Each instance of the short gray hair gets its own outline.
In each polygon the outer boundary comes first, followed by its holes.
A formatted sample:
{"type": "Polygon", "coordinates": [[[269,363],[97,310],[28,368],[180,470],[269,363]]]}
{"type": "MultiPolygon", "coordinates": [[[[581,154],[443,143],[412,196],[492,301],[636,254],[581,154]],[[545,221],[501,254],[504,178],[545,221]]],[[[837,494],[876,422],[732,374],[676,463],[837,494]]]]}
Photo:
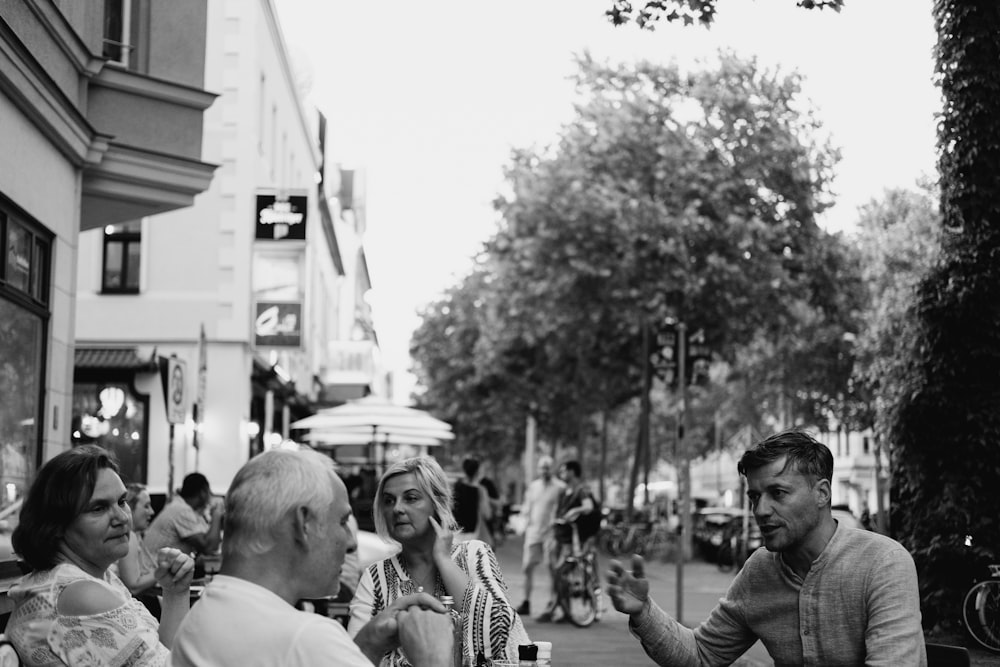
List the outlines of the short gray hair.
{"type": "Polygon", "coordinates": [[[334,486],[332,481],[337,475],[333,461],[328,457],[311,450],[289,450],[275,449],[259,454],[246,463],[237,473],[226,496],[225,535],[223,542],[223,561],[229,552],[250,553],[264,553],[274,545],[274,528],[282,523],[289,512],[300,506],[306,506],[319,512],[328,507],[334,501],[334,486]]]}
{"type": "Polygon", "coordinates": [[[388,542],[392,540],[381,510],[382,496],[386,482],[393,477],[405,474],[413,474],[420,490],[430,498],[439,522],[442,526],[455,530],[456,524],[452,510],[452,499],[451,488],[447,477],[437,461],[429,456],[419,456],[406,459],[391,465],[381,477],[376,490],[373,508],[373,516],[376,533],[388,542]]]}

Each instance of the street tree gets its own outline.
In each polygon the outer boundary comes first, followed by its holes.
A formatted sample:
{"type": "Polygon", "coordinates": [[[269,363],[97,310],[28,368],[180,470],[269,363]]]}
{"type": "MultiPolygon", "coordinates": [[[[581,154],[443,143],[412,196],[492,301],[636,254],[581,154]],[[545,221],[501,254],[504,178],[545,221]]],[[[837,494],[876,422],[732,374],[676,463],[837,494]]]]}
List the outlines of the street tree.
{"type": "Polygon", "coordinates": [[[942,231],[941,259],[920,283],[916,307],[916,342],[901,385],[901,398],[891,418],[893,452],[893,525],[896,533],[916,557],[927,625],[955,625],[970,573],[997,555],[1000,535],[1000,408],[1000,231],[1000,187],[996,175],[1000,169],[1000,69],[1000,4],[937,0],[933,11],[938,35],[936,72],[945,102],[939,125],[939,163],[942,231]]]}
{"type": "Polygon", "coordinates": [[[579,60],[577,115],[552,148],[516,151],[507,172],[509,192],[497,201],[505,226],[487,246],[504,292],[499,300],[504,325],[491,328],[491,349],[500,360],[508,350],[532,350],[536,368],[544,368],[534,395],[542,412],[554,417],[541,422],[552,439],[575,431],[566,419],[575,420],[638,395],[647,360],[638,353],[644,327],[655,341],[668,318],[683,319],[691,330],[700,329],[719,358],[733,358],[738,349],[765,331],[775,336],[797,332],[803,312],[826,324],[839,297],[825,293],[838,287],[835,239],[818,228],[814,218],[829,202],[828,182],[837,154],[821,136],[819,125],[799,97],[800,77],[761,69],[756,62],[721,53],[717,66],[686,74],[676,67],[644,63],[628,66],[598,63],[585,54],[579,60]]]}
{"type": "MultiPolygon", "coordinates": [[[[892,189],[860,208],[857,230],[853,238],[861,257],[862,277],[867,293],[867,303],[861,318],[865,325],[859,331],[854,344],[857,360],[851,386],[867,400],[864,408],[857,411],[857,422],[863,428],[870,428],[874,437],[876,465],[881,466],[884,449],[890,448],[890,460],[900,454],[898,448],[891,448],[890,419],[903,400],[904,381],[917,341],[915,309],[918,285],[939,260],[941,237],[940,215],[936,204],[937,192],[933,184],[925,183],[917,190],[892,189]]],[[[890,529],[880,491],[877,502],[879,528],[886,532],[890,529]]]]}

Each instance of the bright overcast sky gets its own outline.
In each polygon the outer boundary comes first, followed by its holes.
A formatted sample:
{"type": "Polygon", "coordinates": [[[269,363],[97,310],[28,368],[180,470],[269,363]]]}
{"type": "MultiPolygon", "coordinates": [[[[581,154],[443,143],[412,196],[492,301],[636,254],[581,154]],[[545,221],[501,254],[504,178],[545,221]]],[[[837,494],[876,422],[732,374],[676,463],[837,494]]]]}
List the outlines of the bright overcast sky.
{"type": "Polygon", "coordinates": [[[481,243],[493,233],[497,219],[490,204],[502,186],[502,169],[512,148],[552,143],[561,125],[571,118],[573,55],[587,49],[597,58],[624,62],[646,59],[689,67],[725,48],[805,76],[804,90],[842,156],[834,186],[839,202],[821,222],[830,229],[850,229],[858,207],[888,187],[908,187],[935,170],[934,116],[940,108],[939,95],[932,83],[934,35],[930,0],[846,0],[842,13],[796,9],[794,0],[719,0],[717,23],[709,30],[663,24],[654,32],[612,27],[602,15],[612,0],[379,0],[275,0],[286,41],[299,68],[311,68],[312,102],[326,114],[335,162],[367,170],[366,253],[374,289],[371,299],[385,362],[396,373],[397,401],[406,402],[410,389],[408,343],[419,322],[416,312],[464,275],[481,243]]]}

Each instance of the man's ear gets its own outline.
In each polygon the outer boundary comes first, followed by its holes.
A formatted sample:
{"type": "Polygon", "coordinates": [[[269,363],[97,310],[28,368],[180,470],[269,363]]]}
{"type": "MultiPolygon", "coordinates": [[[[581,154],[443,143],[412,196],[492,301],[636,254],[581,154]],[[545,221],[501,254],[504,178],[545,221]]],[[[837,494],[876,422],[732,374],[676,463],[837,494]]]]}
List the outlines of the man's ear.
{"type": "Polygon", "coordinates": [[[830,481],[824,478],[817,481],[814,487],[814,489],[817,495],[817,502],[820,507],[827,506],[832,502],[832,493],[830,481]]]}
{"type": "Polygon", "coordinates": [[[303,545],[307,544],[314,530],[314,517],[309,507],[305,506],[299,506],[294,509],[292,516],[292,535],[295,542],[303,545]]]}

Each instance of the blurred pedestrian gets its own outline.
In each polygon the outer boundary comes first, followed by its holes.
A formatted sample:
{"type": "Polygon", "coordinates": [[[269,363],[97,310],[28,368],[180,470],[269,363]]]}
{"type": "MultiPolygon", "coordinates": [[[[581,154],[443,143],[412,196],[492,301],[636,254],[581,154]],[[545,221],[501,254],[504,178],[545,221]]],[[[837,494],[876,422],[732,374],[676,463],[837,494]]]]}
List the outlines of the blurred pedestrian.
{"type": "Polygon", "coordinates": [[[554,548],[553,528],[559,499],[566,485],[553,476],[553,459],[549,456],[541,456],[538,462],[538,470],[539,476],[528,485],[520,512],[526,519],[523,551],[524,599],[517,609],[520,615],[530,615],[530,601],[533,589],[533,576],[535,567],[544,561],[549,572],[550,584],[550,600],[555,598],[555,585],[553,556],[554,548]]]}
{"type": "Polygon", "coordinates": [[[464,477],[455,481],[453,496],[453,511],[456,522],[461,532],[455,539],[460,540],[477,539],[492,544],[487,524],[492,517],[492,509],[487,491],[480,483],[479,476],[480,462],[476,459],[470,457],[463,460],[462,464],[464,477]]]}
{"type": "Polygon", "coordinates": [[[489,502],[491,515],[489,519],[484,522],[489,535],[488,543],[492,546],[501,545],[505,536],[503,526],[503,503],[500,497],[499,491],[495,483],[489,477],[483,476],[480,480],[480,484],[486,490],[489,502]]]}
{"type": "Polygon", "coordinates": [[[749,500],[766,547],[753,552],[707,620],[692,631],[662,611],[650,597],[642,557],[633,556],[629,571],[615,560],[610,565],[608,592],[617,611],[628,614],[630,631],[638,638],[647,654],[659,665],[731,664],[760,639],[776,664],[855,665],[926,665],[916,567],[905,547],[878,533],[845,527],[833,518],[831,508],[832,455],[829,449],[801,431],[787,431],[771,436],[743,453],[737,468],[746,478],[749,500]]]}

